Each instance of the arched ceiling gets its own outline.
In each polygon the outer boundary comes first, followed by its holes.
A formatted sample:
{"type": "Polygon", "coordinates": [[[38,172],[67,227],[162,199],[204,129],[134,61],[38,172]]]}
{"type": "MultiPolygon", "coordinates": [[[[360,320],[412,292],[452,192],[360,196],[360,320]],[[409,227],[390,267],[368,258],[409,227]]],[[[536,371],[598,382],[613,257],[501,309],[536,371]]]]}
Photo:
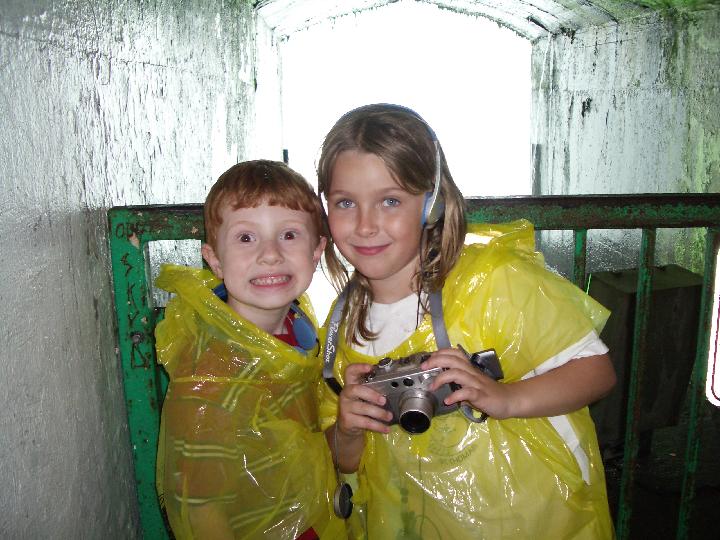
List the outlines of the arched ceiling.
{"type": "MultiPolygon", "coordinates": [[[[414,0],[425,3],[435,4],[444,9],[475,16],[485,17],[531,40],[550,34],[569,33],[585,27],[626,20],[654,9],[695,7],[715,0],[445,0],[414,0]]],[[[399,0],[259,0],[253,5],[259,14],[281,39],[326,20],[391,4],[399,0]]]]}

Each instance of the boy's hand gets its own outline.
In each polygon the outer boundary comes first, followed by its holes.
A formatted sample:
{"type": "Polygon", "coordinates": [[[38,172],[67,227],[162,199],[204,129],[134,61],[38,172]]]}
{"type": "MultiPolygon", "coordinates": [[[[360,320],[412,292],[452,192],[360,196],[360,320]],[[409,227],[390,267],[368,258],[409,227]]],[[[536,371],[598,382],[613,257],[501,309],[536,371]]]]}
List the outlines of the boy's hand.
{"type": "Polygon", "coordinates": [[[462,387],[450,394],[444,401],[446,405],[462,402],[468,403],[475,409],[485,413],[494,419],[503,419],[511,416],[511,392],[508,385],[499,383],[483,373],[471,364],[464,352],[454,348],[437,350],[421,366],[423,370],[441,367],[446,370],[436,376],[430,388],[432,392],[444,384],[455,383],[462,387]]]}
{"type": "Polygon", "coordinates": [[[339,434],[349,438],[355,438],[363,435],[365,430],[375,431],[381,433],[389,433],[389,426],[385,423],[392,420],[392,413],[382,408],[386,401],[385,396],[361,384],[363,377],[374,368],[369,364],[350,364],[345,371],[345,385],[339,396],[337,425],[339,430],[339,434]]]}

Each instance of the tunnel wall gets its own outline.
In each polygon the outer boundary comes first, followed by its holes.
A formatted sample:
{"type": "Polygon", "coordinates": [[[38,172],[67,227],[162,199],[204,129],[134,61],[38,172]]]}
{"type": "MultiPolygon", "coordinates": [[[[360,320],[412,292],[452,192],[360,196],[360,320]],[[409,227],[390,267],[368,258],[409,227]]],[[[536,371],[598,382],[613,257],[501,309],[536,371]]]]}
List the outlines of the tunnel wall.
{"type": "Polygon", "coordinates": [[[110,206],[201,202],[213,180],[232,163],[253,156],[281,158],[276,50],[270,33],[245,1],[39,0],[0,3],[0,179],[0,248],[3,254],[0,288],[0,485],[0,538],[134,538],[139,534],[129,439],[116,343],[105,215],[110,206]],[[257,128],[256,101],[270,111],[262,117],[265,133],[250,144],[248,134],[257,128]],[[258,57],[269,67],[258,74],[258,57]]]}
{"type": "Polygon", "coordinates": [[[536,160],[535,189],[538,194],[556,193],[717,192],[720,188],[720,118],[719,95],[720,11],[716,8],[686,14],[666,15],[657,14],[627,21],[559,35],[534,43],[532,55],[533,114],[533,142],[540,147],[536,160]]]}
{"type": "MultiPolygon", "coordinates": [[[[693,12],[673,12],[657,13],[625,21],[558,35],[537,41],[532,50],[532,90],[533,194],[559,194],[692,193],[717,193],[720,189],[720,11],[716,6],[693,12]]],[[[691,269],[701,269],[703,233],[699,231],[661,232],[658,243],[658,264],[677,262],[691,269]]],[[[625,232],[600,242],[600,253],[590,253],[590,268],[631,267],[636,264],[637,248],[622,248],[622,243],[637,244],[637,234],[625,232]]],[[[546,235],[546,252],[557,251],[558,235],[546,235]]],[[[558,268],[567,269],[569,260],[557,261],[550,252],[549,262],[558,268]]]]}

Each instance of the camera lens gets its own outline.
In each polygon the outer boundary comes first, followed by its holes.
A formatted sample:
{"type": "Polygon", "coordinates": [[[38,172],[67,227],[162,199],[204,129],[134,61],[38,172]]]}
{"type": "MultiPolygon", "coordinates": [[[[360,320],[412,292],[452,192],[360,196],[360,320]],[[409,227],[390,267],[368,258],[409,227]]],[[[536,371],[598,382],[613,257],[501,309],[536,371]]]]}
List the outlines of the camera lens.
{"type": "Polygon", "coordinates": [[[402,428],[409,433],[414,434],[424,433],[430,426],[430,419],[423,413],[419,411],[408,411],[401,416],[399,422],[402,428]]]}
{"type": "Polygon", "coordinates": [[[412,434],[423,433],[430,427],[431,419],[435,413],[436,405],[435,397],[430,393],[425,390],[406,390],[402,395],[399,401],[399,424],[407,432],[412,434]]]}

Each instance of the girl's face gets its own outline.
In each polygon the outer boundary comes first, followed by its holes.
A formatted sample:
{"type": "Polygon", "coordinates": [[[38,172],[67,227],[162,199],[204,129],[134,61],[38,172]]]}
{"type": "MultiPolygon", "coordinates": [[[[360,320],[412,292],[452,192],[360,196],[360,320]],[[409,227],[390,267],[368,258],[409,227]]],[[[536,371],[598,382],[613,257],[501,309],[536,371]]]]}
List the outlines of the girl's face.
{"type": "Polygon", "coordinates": [[[370,281],[375,301],[382,303],[391,303],[412,294],[412,279],[419,267],[419,248],[422,230],[421,217],[424,201],[424,194],[414,195],[401,188],[396,182],[381,158],[373,154],[351,150],[339,154],[333,167],[327,196],[329,225],[333,240],[342,254],[354,267],[370,281]]]}

